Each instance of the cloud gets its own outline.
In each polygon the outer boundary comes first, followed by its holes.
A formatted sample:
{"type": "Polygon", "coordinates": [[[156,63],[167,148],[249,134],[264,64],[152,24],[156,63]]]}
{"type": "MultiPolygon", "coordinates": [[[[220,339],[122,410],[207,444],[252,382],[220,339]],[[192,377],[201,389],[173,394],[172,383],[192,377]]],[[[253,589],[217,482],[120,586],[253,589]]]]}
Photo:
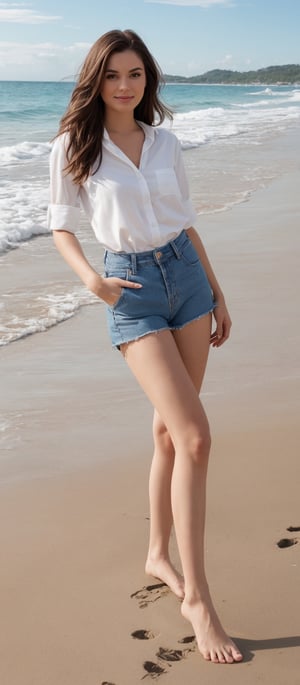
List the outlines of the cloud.
{"type": "Polygon", "coordinates": [[[233,60],[233,55],[229,54],[226,54],[222,59],[218,61],[218,65],[224,67],[231,65],[233,60]]]}
{"type": "Polygon", "coordinates": [[[75,77],[91,45],[90,43],[82,42],[77,42],[70,45],[64,46],[52,42],[36,43],[25,43],[4,41],[0,42],[0,79],[27,80],[58,80],[68,77],[75,77]]]}
{"type": "Polygon", "coordinates": [[[231,7],[233,6],[232,0],[144,0],[145,3],[167,4],[171,5],[182,6],[197,6],[205,8],[208,8],[213,6],[220,5],[231,7]]]}
{"type": "Polygon", "coordinates": [[[26,8],[25,4],[18,3],[14,3],[0,2],[0,21],[3,23],[37,24],[41,24],[60,20],[63,18],[60,16],[48,15],[39,14],[34,10],[26,8]]]}
{"type": "Polygon", "coordinates": [[[0,41],[0,55],[1,67],[3,63],[16,65],[25,63],[30,64],[35,62],[37,57],[48,58],[53,58],[58,59],[68,55],[84,56],[92,45],[90,43],[78,42],[68,46],[62,46],[52,42],[38,43],[24,43],[16,42],[0,41]]]}

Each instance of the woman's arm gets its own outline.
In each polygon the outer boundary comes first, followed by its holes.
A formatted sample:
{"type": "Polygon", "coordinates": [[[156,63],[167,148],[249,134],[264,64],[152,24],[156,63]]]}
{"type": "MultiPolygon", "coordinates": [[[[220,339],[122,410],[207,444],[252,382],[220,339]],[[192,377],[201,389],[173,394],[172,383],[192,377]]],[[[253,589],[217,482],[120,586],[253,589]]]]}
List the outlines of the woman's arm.
{"type": "Polygon", "coordinates": [[[56,247],[64,259],[81,280],[89,289],[93,291],[93,282],[99,281],[98,285],[101,287],[101,281],[104,280],[91,266],[85,256],[78,240],[74,234],[70,232],[62,230],[54,230],[53,233],[54,242],[56,247]]]}
{"type": "Polygon", "coordinates": [[[74,234],[79,224],[80,214],[80,186],[74,183],[71,175],[64,172],[68,161],[66,155],[67,135],[61,135],[54,142],[50,158],[50,202],[48,212],[48,226],[52,230],[56,247],[68,264],[90,291],[103,300],[109,305],[113,305],[119,298],[123,287],[139,287],[139,285],[119,278],[104,278],[92,268],[85,256],[78,240],[74,234]]]}
{"type": "Polygon", "coordinates": [[[68,264],[90,291],[103,300],[109,305],[113,305],[119,298],[123,287],[129,287],[138,288],[142,285],[114,277],[108,278],[104,278],[92,268],[85,256],[78,240],[74,234],[65,230],[53,230],[54,242],[57,249],[68,264]]]}
{"type": "Polygon", "coordinates": [[[215,275],[202,242],[196,230],[192,226],[186,230],[186,232],[198,254],[201,262],[205,271],[212,290],[215,303],[214,316],[216,323],[216,327],[211,336],[211,342],[213,347],[220,347],[229,337],[231,325],[231,320],[226,305],[224,295],[215,275]]]}

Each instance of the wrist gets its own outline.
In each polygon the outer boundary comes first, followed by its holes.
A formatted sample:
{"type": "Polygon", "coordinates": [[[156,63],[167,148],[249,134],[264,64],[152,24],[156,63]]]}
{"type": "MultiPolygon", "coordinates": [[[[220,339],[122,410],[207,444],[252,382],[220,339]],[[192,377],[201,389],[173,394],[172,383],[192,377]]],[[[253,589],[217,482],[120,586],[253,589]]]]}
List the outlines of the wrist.
{"type": "Polygon", "coordinates": [[[215,305],[225,305],[225,298],[222,292],[223,291],[213,291],[213,298],[215,305]]]}
{"type": "Polygon", "coordinates": [[[84,280],[84,283],[88,289],[99,297],[102,298],[102,294],[104,293],[105,287],[105,280],[100,274],[93,270],[89,272],[84,280]]]}

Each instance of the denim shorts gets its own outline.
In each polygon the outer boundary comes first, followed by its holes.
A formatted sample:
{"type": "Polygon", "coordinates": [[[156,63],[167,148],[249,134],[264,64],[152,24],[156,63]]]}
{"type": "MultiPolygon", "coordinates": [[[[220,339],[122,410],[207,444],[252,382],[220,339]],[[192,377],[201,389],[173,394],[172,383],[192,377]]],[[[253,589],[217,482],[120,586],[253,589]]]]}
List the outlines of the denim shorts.
{"type": "Polygon", "coordinates": [[[184,230],[174,240],[153,250],[135,253],[116,253],[105,251],[104,257],[105,277],[117,277],[142,284],[142,288],[136,289],[124,287],[117,302],[112,306],[106,305],[108,326],[113,347],[120,348],[121,344],[136,340],[149,334],[167,329],[172,330],[180,329],[189,323],[204,316],[213,311],[214,305],[212,291],[205,272],[194,247],[184,230]]]}

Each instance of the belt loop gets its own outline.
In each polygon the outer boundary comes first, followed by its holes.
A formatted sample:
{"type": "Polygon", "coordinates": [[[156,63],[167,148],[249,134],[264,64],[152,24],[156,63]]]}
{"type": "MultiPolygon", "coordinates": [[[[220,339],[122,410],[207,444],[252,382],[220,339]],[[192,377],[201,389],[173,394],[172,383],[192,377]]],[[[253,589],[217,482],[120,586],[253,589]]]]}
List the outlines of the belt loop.
{"type": "Polygon", "coordinates": [[[137,254],[133,253],[131,255],[131,265],[132,275],[136,275],[137,269],[137,262],[136,255],[137,254]]]}
{"type": "Polygon", "coordinates": [[[177,259],[179,259],[181,258],[181,254],[179,250],[174,241],[170,241],[170,244],[174,252],[177,259]]]}

